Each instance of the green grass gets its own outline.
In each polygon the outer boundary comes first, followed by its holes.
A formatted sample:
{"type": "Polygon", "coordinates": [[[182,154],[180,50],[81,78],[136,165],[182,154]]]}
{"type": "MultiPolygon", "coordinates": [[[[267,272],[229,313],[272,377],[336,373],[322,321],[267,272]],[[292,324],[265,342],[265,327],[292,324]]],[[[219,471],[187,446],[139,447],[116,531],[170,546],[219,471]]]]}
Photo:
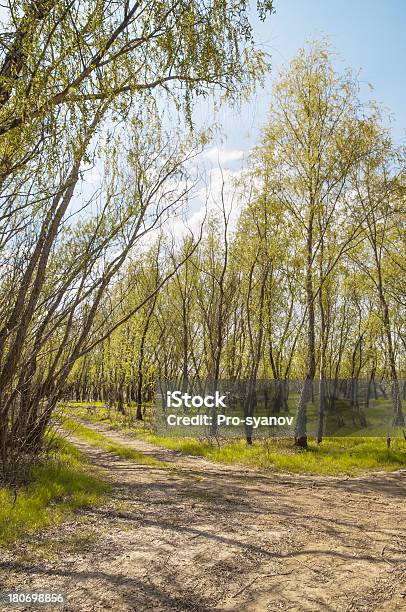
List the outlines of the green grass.
{"type": "MultiPolygon", "coordinates": [[[[107,424],[115,430],[132,433],[136,432],[138,433],[150,431],[150,414],[147,415],[147,420],[141,421],[137,421],[133,415],[124,415],[114,410],[108,410],[103,404],[99,403],[88,404],[77,402],[70,402],[66,404],[62,403],[60,406],[62,415],[72,416],[77,417],[91,423],[103,423],[107,424]],[[86,408],[89,406],[95,407],[90,411],[86,408]]],[[[149,406],[147,411],[152,409],[149,406]]]]}
{"type": "Polygon", "coordinates": [[[89,402],[70,401],[68,405],[73,405],[77,407],[81,407],[86,408],[90,406],[93,406],[99,408],[105,407],[104,406],[103,402],[99,401],[89,402]]]}
{"type": "Polygon", "coordinates": [[[386,449],[386,441],[380,438],[326,438],[320,446],[311,440],[307,451],[295,448],[290,440],[257,440],[251,448],[243,440],[229,441],[219,446],[194,439],[179,439],[159,437],[151,434],[142,436],[146,441],[191,455],[201,456],[213,461],[228,463],[234,463],[256,468],[295,473],[327,475],[355,475],[369,471],[389,471],[398,469],[406,466],[406,444],[401,440],[393,440],[391,450],[386,449]]]}
{"type": "Polygon", "coordinates": [[[103,405],[90,414],[82,405],[69,407],[69,413],[91,422],[106,421],[113,429],[141,438],[153,444],[179,451],[189,455],[201,456],[213,461],[240,464],[253,468],[294,473],[328,475],[354,475],[374,471],[391,471],[406,467],[406,443],[402,437],[392,438],[391,449],[387,450],[385,438],[358,435],[351,437],[326,437],[319,446],[313,439],[309,439],[309,449],[305,451],[294,447],[290,439],[256,439],[252,447],[247,446],[244,440],[222,440],[219,446],[215,443],[195,438],[182,438],[158,436],[146,430],[143,424],[133,423],[124,416],[113,411],[109,415],[103,405]]]}
{"type": "Polygon", "coordinates": [[[163,468],[167,467],[167,463],[153,457],[148,456],[126,445],[114,442],[107,436],[93,430],[69,418],[63,418],[63,427],[90,445],[100,448],[108,452],[136,462],[140,464],[163,468]]]}
{"type": "Polygon", "coordinates": [[[4,546],[11,544],[23,536],[31,534],[45,527],[59,523],[69,514],[80,508],[93,506],[100,503],[108,489],[107,483],[97,474],[89,474],[89,464],[78,450],[71,444],[61,439],[57,439],[57,452],[53,458],[49,458],[40,463],[31,470],[30,478],[28,484],[18,489],[16,498],[13,490],[6,487],[0,489],[0,544],[4,546]]]}

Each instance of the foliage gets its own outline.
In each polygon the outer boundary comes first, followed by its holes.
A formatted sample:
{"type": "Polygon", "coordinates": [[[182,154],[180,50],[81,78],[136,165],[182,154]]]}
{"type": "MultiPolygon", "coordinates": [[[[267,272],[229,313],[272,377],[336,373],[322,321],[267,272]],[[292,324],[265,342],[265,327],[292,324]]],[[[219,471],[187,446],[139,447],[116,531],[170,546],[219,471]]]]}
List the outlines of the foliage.
{"type": "Polygon", "coordinates": [[[136,402],[136,419],[143,419],[142,405],[152,402],[156,380],[165,379],[184,387],[190,381],[246,380],[254,391],[258,378],[279,381],[279,391],[270,400],[276,412],[290,410],[287,379],[307,380],[297,401],[295,442],[306,447],[311,390],[319,387],[317,440],[323,440],[328,410],[344,398],[358,414],[361,429],[366,427],[362,406],[391,395],[393,428],[404,426],[403,401],[406,391],[404,304],[404,244],[405,182],[404,148],[394,145],[378,104],[361,102],[359,82],[350,70],[339,73],[333,68],[331,48],[324,41],[302,49],[276,82],[267,124],[246,169],[230,187],[224,179],[198,239],[188,236],[174,243],[164,236],[145,254],[142,266],[129,268],[110,294],[118,320],[126,323],[75,366],[67,396],[77,400],[101,400],[131,417],[136,402]],[[183,262],[154,298],[130,318],[132,304],[151,294],[153,284],[178,262],[183,262]],[[365,397],[362,381],[367,381],[368,390],[365,397]]]}
{"type": "MultiPolygon", "coordinates": [[[[267,57],[255,47],[246,2],[235,0],[115,3],[110,0],[44,0],[26,1],[14,0],[2,11],[0,43],[0,257],[5,263],[0,272],[0,458],[3,478],[9,478],[22,455],[38,453],[57,401],[74,364],[99,341],[100,326],[111,317],[105,292],[114,284],[130,253],[186,201],[191,187],[186,164],[207,139],[207,135],[194,134],[191,117],[194,104],[198,97],[208,96],[219,105],[223,98],[234,104],[248,95],[267,70],[267,57]],[[102,183],[93,190],[86,179],[91,169],[103,171],[102,183]],[[164,132],[164,114],[170,131],[164,132]]],[[[271,2],[260,2],[259,7],[262,19],[273,7],[271,2]]],[[[133,306],[133,313],[143,306],[142,302],[133,306]]],[[[169,276],[158,279],[162,286],[169,276]]],[[[111,330],[103,330],[107,338],[111,330]]]]}

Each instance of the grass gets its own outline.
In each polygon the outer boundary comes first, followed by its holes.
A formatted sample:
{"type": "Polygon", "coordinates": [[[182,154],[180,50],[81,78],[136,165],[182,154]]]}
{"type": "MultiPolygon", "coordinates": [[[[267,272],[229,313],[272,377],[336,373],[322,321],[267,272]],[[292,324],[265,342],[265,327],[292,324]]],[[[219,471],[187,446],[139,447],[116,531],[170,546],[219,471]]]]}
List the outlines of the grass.
{"type": "Polygon", "coordinates": [[[126,445],[114,442],[109,437],[94,431],[90,428],[78,423],[78,422],[68,418],[63,418],[63,427],[90,445],[100,448],[108,452],[144,465],[163,468],[167,467],[167,463],[153,457],[148,456],[126,445]]]}
{"type": "Polygon", "coordinates": [[[0,488],[0,545],[9,545],[24,536],[31,534],[45,527],[59,523],[69,514],[81,508],[93,506],[100,503],[108,489],[108,485],[101,477],[94,473],[90,474],[88,463],[80,452],[71,444],[61,439],[57,439],[57,452],[53,458],[49,458],[40,463],[31,470],[29,483],[17,490],[17,495],[9,488],[0,488]]]}
{"type": "Polygon", "coordinates": [[[307,451],[295,448],[290,440],[269,440],[258,439],[251,448],[244,440],[228,441],[220,446],[195,439],[165,438],[151,434],[142,436],[146,441],[191,455],[201,456],[213,461],[245,465],[252,468],[268,469],[293,473],[326,475],[356,475],[364,472],[381,470],[386,471],[395,470],[406,466],[406,444],[401,440],[395,440],[390,451],[386,447],[386,441],[380,438],[326,438],[320,446],[311,440],[307,451]]]}
{"type": "Polygon", "coordinates": [[[220,445],[195,438],[179,438],[158,436],[147,432],[144,425],[133,424],[124,417],[114,412],[109,415],[104,407],[98,407],[90,414],[83,405],[69,408],[69,413],[92,422],[108,421],[113,429],[133,435],[153,444],[179,451],[185,454],[205,457],[209,460],[226,463],[234,463],[254,468],[302,474],[337,475],[354,475],[374,471],[391,471],[406,467],[406,442],[401,438],[393,438],[389,450],[386,446],[386,439],[382,437],[326,437],[319,446],[313,439],[309,439],[309,447],[307,451],[293,447],[291,439],[257,439],[252,447],[247,446],[244,439],[221,441],[220,445]]]}

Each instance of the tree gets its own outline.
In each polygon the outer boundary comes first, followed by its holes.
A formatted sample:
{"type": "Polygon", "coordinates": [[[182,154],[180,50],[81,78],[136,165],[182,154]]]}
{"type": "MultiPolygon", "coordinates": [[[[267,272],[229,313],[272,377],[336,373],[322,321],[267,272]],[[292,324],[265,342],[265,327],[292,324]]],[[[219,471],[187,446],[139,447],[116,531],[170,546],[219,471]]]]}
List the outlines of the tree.
{"type": "Polygon", "coordinates": [[[382,130],[376,134],[374,154],[365,159],[356,178],[357,196],[365,219],[363,227],[370,253],[364,251],[362,258],[357,258],[357,262],[372,282],[378,296],[386,345],[387,358],[392,386],[393,426],[404,426],[405,420],[402,409],[401,396],[397,370],[397,362],[389,295],[386,278],[390,273],[391,268],[394,264],[398,271],[402,270],[397,248],[398,228],[401,227],[405,211],[404,158],[401,150],[397,150],[386,133],[382,130]]]}
{"type": "MultiPolygon", "coordinates": [[[[257,151],[270,194],[283,206],[301,241],[304,265],[303,286],[305,296],[307,329],[306,353],[307,357],[305,379],[297,412],[295,442],[302,447],[307,447],[306,408],[313,394],[313,384],[316,374],[316,303],[325,281],[359,231],[359,227],[351,227],[345,221],[345,213],[349,206],[348,197],[353,168],[367,152],[370,144],[368,137],[368,123],[376,120],[373,114],[365,116],[366,109],[359,102],[357,80],[348,72],[342,76],[334,71],[331,62],[331,52],[326,44],[313,44],[308,51],[301,50],[274,88],[274,102],[271,106],[268,125],[264,129],[262,142],[257,151]],[[327,232],[333,232],[332,226],[340,229],[339,240],[334,257],[326,265],[322,260],[327,232]]],[[[319,307],[324,303],[320,295],[319,307]]],[[[324,366],[321,373],[324,378],[324,366]]]]}
{"type": "MultiPolygon", "coordinates": [[[[160,138],[160,127],[156,112],[164,94],[183,124],[183,114],[190,125],[193,103],[198,95],[221,95],[233,101],[247,94],[266,69],[265,57],[254,46],[245,2],[138,2],[117,6],[109,0],[83,0],[65,1],[41,0],[23,4],[13,1],[5,14],[0,57],[0,193],[3,203],[0,219],[0,246],[9,263],[0,280],[2,323],[0,329],[0,446],[5,478],[11,453],[37,451],[53,409],[75,361],[95,346],[93,325],[104,294],[134,246],[147,231],[161,222],[167,208],[177,203],[180,197],[164,185],[180,172],[181,161],[174,152],[165,158],[165,145],[160,138]],[[78,207],[76,199],[86,165],[104,158],[111,169],[111,180],[103,183],[101,195],[95,194],[78,207]],[[125,195],[128,188],[121,169],[121,183],[117,182],[120,146],[130,124],[139,137],[127,159],[134,188],[130,198],[125,195]]],[[[260,3],[261,17],[272,9],[271,2],[260,3]]]]}

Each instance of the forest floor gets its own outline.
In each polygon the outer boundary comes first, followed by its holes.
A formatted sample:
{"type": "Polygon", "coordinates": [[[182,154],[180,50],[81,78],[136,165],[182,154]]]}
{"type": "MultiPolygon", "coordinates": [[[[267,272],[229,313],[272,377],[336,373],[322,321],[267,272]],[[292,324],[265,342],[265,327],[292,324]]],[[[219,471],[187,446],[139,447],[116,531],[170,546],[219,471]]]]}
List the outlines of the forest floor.
{"type": "Polygon", "coordinates": [[[351,478],[276,475],[237,466],[213,463],[201,458],[188,456],[113,432],[102,425],[87,425],[94,430],[149,457],[165,463],[146,465],[122,458],[70,435],[70,440],[97,466],[103,470],[113,487],[103,506],[81,510],[61,525],[41,532],[39,536],[22,540],[14,550],[2,551],[0,565],[0,591],[12,588],[19,591],[49,591],[66,593],[68,602],[64,609],[75,611],[107,610],[122,611],[200,611],[223,610],[246,611],[385,611],[406,610],[406,511],[405,496],[406,470],[351,478]]]}

